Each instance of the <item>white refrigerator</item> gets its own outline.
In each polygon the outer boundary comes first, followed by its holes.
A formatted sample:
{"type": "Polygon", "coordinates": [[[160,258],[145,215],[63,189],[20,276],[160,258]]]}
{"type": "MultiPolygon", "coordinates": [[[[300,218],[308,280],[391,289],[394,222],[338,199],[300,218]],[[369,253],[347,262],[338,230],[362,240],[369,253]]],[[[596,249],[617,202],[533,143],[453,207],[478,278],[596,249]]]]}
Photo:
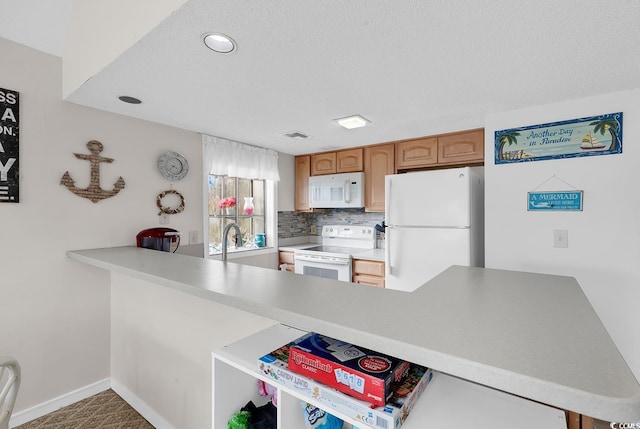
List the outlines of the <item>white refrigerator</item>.
{"type": "Polygon", "coordinates": [[[452,265],[475,266],[484,266],[484,176],[482,167],[464,167],[389,175],[385,178],[385,221],[387,225],[385,233],[386,288],[407,291],[413,291],[452,265]]]}

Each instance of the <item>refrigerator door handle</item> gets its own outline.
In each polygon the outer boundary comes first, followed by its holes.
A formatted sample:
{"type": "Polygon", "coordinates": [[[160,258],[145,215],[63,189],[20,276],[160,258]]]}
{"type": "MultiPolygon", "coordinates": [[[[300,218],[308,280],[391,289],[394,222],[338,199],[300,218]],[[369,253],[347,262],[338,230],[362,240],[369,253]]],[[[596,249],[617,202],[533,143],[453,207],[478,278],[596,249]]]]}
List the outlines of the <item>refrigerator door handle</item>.
{"type": "MultiPolygon", "coordinates": [[[[390,240],[385,240],[385,272],[386,276],[388,276],[392,275],[391,256],[391,251],[390,240]]],[[[391,226],[387,225],[386,228],[388,230],[394,228],[391,226]]]]}
{"type": "Polygon", "coordinates": [[[393,222],[391,214],[391,198],[392,194],[391,190],[393,182],[393,180],[387,179],[386,178],[385,187],[385,217],[389,224],[392,224],[393,222]]]}

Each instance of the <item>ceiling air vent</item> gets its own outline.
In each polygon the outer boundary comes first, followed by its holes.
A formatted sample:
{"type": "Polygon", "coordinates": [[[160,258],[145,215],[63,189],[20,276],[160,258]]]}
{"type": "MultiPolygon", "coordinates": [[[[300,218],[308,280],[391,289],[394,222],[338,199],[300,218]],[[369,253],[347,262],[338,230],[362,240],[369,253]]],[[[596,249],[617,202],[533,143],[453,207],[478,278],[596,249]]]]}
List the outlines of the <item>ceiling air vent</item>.
{"type": "Polygon", "coordinates": [[[304,139],[308,138],[308,136],[302,133],[298,132],[290,132],[283,134],[283,135],[290,138],[299,139],[304,139]]]}

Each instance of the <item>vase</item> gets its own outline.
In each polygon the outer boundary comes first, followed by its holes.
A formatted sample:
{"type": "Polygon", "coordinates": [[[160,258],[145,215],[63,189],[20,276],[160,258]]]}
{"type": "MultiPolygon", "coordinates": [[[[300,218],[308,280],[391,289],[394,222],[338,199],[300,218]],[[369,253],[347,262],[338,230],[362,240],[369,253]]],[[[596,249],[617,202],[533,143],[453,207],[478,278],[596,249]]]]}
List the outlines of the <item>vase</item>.
{"type": "Polygon", "coordinates": [[[227,207],[223,209],[225,210],[224,211],[225,215],[232,215],[233,213],[233,207],[227,207]]]}
{"type": "Polygon", "coordinates": [[[253,197],[244,197],[244,209],[243,211],[245,215],[251,215],[255,212],[254,211],[253,197]]]}

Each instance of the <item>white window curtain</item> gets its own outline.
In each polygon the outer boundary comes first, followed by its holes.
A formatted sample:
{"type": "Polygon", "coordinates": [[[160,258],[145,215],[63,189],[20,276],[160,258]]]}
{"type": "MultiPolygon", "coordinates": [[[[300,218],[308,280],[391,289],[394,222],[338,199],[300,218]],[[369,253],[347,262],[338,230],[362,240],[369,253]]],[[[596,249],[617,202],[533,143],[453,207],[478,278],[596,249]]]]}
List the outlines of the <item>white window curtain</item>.
{"type": "Polygon", "coordinates": [[[233,177],[238,177],[252,179],[260,179],[276,181],[280,180],[278,166],[278,154],[275,150],[266,149],[203,134],[202,138],[204,149],[204,154],[205,168],[208,169],[209,174],[226,175],[233,177]]]}

